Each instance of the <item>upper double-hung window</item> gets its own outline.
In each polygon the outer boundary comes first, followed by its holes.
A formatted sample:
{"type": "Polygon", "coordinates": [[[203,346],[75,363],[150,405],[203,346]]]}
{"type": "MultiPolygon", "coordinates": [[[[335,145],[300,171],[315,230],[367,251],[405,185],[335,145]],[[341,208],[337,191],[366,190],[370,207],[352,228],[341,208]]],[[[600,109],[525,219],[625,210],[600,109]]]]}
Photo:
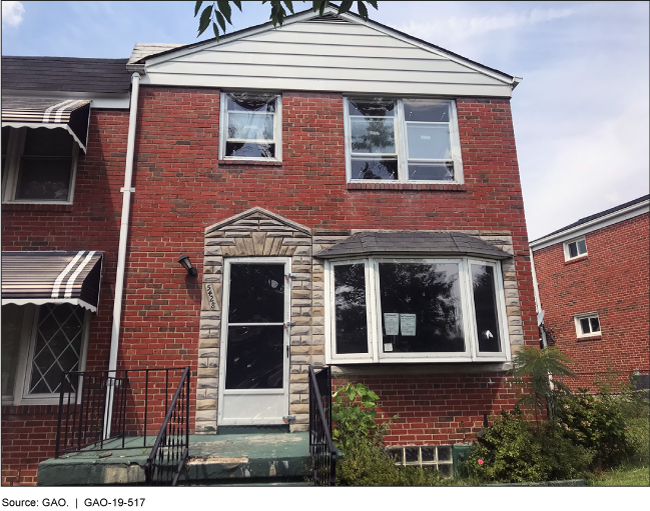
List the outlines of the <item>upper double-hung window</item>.
{"type": "Polygon", "coordinates": [[[463,178],[456,106],[454,100],[426,99],[346,98],[345,102],[346,124],[346,148],[348,181],[364,180],[427,183],[463,183],[463,178]]]}
{"type": "Polygon", "coordinates": [[[222,121],[220,153],[220,159],[226,159],[281,160],[281,118],[280,114],[281,100],[280,95],[241,92],[243,93],[224,93],[221,98],[222,110],[222,121]]]}

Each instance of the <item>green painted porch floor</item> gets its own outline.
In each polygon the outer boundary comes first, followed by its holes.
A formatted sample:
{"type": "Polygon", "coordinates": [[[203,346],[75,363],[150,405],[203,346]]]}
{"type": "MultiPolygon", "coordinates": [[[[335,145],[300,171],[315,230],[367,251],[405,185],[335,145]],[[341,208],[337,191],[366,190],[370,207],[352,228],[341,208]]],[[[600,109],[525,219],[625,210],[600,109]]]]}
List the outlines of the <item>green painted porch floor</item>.
{"type": "MultiPolygon", "coordinates": [[[[190,435],[189,460],[178,484],[227,484],[240,483],[257,484],[302,482],[309,474],[310,461],[309,452],[309,434],[305,432],[291,433],[233,433],[214,435],[190,435]]],[[[105,442],[101,451],[97,452],[82,451],[43,461],[38,465],[38,486],[78,485],[137,484],[145,482],[144,466],[152,447],[143,448],[143,437],[127,437],[123,451],[121,439],[105,442]]],[[[156,437],[147,437],[147,444],[152,446],[156,437]]]]}

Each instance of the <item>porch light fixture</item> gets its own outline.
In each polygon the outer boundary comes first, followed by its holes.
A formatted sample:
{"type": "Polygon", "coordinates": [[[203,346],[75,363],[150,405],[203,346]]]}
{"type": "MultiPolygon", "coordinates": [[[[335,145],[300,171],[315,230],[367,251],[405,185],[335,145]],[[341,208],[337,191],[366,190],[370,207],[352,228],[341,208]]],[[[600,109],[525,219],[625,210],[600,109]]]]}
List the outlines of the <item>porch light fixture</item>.
{"type": "Polygon", "coordinates": [[[197,276],[197,268],[193,267],[189,256],[188,256],[181,254],[178,263],[185,268],[188,274],[192,276],[197,276]]]}

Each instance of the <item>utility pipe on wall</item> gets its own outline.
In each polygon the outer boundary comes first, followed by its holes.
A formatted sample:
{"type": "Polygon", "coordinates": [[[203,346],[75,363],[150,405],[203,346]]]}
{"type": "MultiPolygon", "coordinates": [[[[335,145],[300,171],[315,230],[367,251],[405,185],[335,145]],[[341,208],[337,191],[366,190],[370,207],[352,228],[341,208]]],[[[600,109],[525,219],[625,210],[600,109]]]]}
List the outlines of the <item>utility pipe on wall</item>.
{"type": "MultiPolygon", "coordinates": [[[[115,371],[117,367],[117,359],[119,344],[119,335],[121,320],[121,315],[127,243],[130,212],[131,195],[135,190],[131,188],[132,181],[137,114],[140,74],[136,72],[132,74],[132,85],[127,143],[125,174],[124,187],[120,190],[123,194],[123,199],[119,239],[117,269],[116,276],[110,351],[108,371],[115,371]]],[[[110,427],[112,411],[112,405],[114,387],[111,385],[107,394],[105,429],[104,433],[105,437],[110,436],[110,427]]]]}

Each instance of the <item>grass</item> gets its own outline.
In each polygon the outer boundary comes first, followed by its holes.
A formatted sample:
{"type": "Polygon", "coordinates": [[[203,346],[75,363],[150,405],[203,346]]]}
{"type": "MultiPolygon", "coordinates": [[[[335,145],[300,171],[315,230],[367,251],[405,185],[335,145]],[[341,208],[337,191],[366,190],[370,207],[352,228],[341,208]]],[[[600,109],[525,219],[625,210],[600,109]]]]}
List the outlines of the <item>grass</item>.
{"type": "Polygon", "coordinates": [[[618,469],[593,477],[588,480],[588,485],[593,486],[650,486],[650,466],[623,466],[618,469]]]}

